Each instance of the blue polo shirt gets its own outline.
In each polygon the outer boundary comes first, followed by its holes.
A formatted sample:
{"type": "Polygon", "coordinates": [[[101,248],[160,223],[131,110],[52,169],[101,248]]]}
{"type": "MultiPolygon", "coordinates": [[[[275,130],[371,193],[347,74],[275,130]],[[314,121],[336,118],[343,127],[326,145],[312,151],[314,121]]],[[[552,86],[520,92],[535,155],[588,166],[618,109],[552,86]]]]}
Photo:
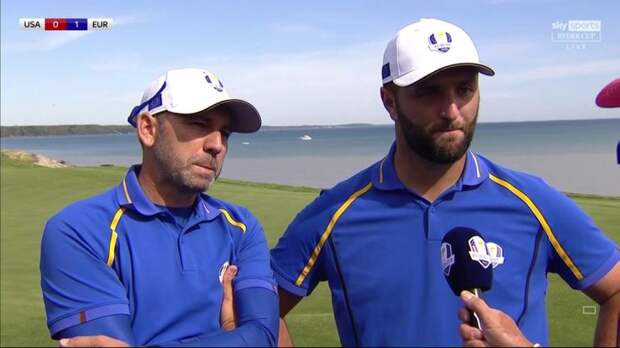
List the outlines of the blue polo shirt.
{"type": "Polygon", "coordinates": [[[488,243],[495,243],[493,288],[483,295],[490,305],[502,310],[512,317],[530,340],[546,345],[548,341],[545,296],[548,272],[558,273],[574,289],[583,289],[594,284],[604,276],[620,258],[618,246],[607,238],[572,200],[537,177],[504,168],[479,155],[468,152],[464,170],[458,182],[432,203],[406,188],[397,176],[394,167],[395,144],[385,158],[322,194],[298,214],[271,252],[273,268],[279,287],[298,296],[308,296],[320,281],[328,281],[331,291],[333,308],[341,342],[345,346],[459,346],[461,342],[458,331],[457,311],[463,304],[451,291],[442,272],[440,252],[441,240],[446,232],[457,226],[470,227],[480,232],[488,243]]]}
{"type": "Polygon", "coordinates": [[[180,214],[173,214],[165,207],[154,205],[143,192],[137,178],[139,165],[130,169],[120,185],[102,194],[66,207],[48,221],[43,235],[41,251],[41,283],[50,333],[54,337],[63,330],[98,319],[118,315],[128,315],[136,345],[164,344],[220,331],[220,310],[223,292],[220,280],[225,265],[232,264],[238,265],[238,273],[233,284],[236,293],[249,288],[264,288],[274,295],[275,331],[277,327],[277,302],[275,298],[275,284],[269,264],[268,248],[261,225],[248,210],[203,194],[198,195],[191,213],[185,218],[180,214]]]}

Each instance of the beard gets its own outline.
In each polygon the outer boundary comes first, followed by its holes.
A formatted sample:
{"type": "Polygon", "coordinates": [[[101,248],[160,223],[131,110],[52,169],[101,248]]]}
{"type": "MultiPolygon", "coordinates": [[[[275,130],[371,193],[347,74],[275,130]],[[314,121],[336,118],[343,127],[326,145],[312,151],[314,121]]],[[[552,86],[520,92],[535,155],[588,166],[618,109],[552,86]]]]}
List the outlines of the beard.
{"type": "Polygon", "coordinates": [[[171,150],[175,148],[169,141],[170,135],[163,132],[153,146],[153,153],[156,164],[164,181],[170,184],[180,193],[189,193],[193,194],[207,191],[210,186],[219,176],[221,169],[218,165],[215,157],[208,153],[191,156],[186,162],[178,156],[171,150]],[[203,175],[199,174],[194,171],[194,165],[206,166],[214,169],[214,175],[203,175]]]}
{"type": "Polygon", "coordinates": [[[397,127],[399,127],[410,149],[417,154],[428,161],[439,164],[450,164],[455,162],[461,158],[466,152],[471,144],[475,130],[478,113],[477,109],[474,119],[470,122],[447,122],[442,120],[438,123],[426,128],[416,125],[408,119],[401,109],[397,99],[395,103],[398,118],[397,127]],[[435,139],[433,136],[435,132],[449,130],[461,130],[465,136],[462,139],[458,138],[446,139],[435,139]]]}

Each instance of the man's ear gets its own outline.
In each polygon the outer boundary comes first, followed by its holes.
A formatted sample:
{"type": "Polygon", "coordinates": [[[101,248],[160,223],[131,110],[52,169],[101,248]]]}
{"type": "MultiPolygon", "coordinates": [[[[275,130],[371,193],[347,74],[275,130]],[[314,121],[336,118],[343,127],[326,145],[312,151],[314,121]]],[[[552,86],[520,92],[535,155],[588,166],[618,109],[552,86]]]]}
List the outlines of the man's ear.
{"type": "Polygon", "coordinates": [[[151,147],[154,143],[157,136],[158,126],[158,119],[153,115],[148,112],[144,112],[137,117],[136,123],[137,133],[141,143],[146,147],[151,147]]]}
{"type": "Polygon", "coordinates": [[[398,115],[396,104],[396,97],[393,91],[385,87],[380,87],[380,94],[381,98],[384,107],[389,114],[392,120],[397,121],[398,115]]]}

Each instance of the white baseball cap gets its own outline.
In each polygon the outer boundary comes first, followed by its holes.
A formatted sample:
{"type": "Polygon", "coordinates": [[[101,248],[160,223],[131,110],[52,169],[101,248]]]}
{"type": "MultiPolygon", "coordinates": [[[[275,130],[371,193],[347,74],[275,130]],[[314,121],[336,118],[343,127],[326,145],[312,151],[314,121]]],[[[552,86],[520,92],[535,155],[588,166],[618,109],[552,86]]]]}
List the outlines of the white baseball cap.
{"type": "Polygon", "coordinates": [[[261,125],[261,118],[255,107],[243,100],[231,98],[224,88],[222,82],[212,73],[206,70],[187,68],[170,70],[151,83],[144,92],[141,103],[133,108],[127,121],[135,127],[138,114],[148,111],[153,115],[164,111],[168,111],[177,114],[192,114],[224,104],[231,110],[231,132],[250,133],[257,131],[261,125]]]}
{"type": "Polygon", "coordinates": [[[493,76],[495,72],[489,67],[480,63],[477,50],[473,42],[466,32],[457,26],[437,19],[424,18],[401,29],[388,44],[384,53],[382,71],[382,80],[384,84],[392,81],[398,86],[402,87],[410,85],[438,71],[459,66],[475,66],[482,74],[493,76]]]}

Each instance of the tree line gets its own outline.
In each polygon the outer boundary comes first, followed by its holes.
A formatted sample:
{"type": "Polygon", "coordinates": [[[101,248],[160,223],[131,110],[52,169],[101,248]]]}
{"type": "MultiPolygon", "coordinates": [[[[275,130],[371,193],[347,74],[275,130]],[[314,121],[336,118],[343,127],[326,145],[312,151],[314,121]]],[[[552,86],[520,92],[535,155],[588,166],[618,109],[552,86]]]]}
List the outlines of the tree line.
{"type": "Polygon", "coordinates": [[[135,128],[129,125],[55,125],[53,126],[4,126],[0,127],[0,137],[7,137],[32,136],[65,135],[76,135],[99,134],[125,134],[135,132],[135,128]]]}

